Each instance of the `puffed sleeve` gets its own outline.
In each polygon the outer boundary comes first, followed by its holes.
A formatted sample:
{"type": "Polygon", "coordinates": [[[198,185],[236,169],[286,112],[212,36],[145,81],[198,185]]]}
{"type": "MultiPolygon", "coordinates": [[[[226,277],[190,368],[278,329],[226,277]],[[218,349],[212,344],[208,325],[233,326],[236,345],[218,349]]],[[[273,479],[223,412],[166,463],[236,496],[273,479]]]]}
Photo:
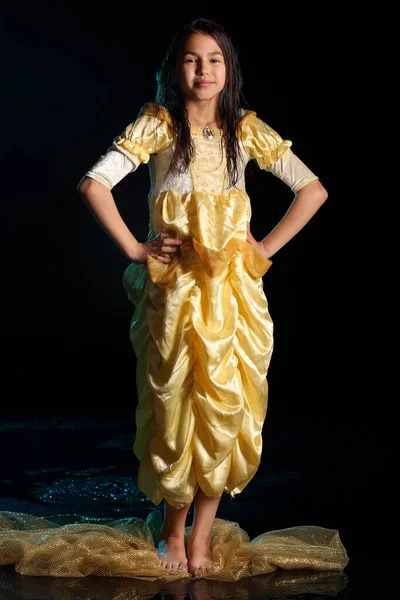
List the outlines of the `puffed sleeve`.
{"type": "Polygon", "coordinates": [[[154,103],[146,103],[140,111],[137,118],[124,128],[121,134],[116,136],[105,154],[86,172],[85,176],[92,178],[103,184],[110,190],[126,176],[136,170],[140,164],[148,162],[151,154],[156,154],[165,150],[172,142],[172,130],[170,117],[165,108],[154,103]]]}
{"type": "Polygon", "coordinates": [[[289,149],[293,143],[289,140],[283,140],[280,135],[263,121],[257,117],[255,112],[251,111],[245,111],[246,113],[242,120],[241,128],[243,145],[250,159],[255,159],[261,169],[265,169],[269,164],[276,162],[289,149]]]}
{"type": "Polygon", "coordinates": [[[292,191],[297,192],[310,182],[319,178],[291,151],[292,141],[282,139],[278,133],[263,121],[257,117],[255,112],[251,111],[245,111],[245,115],[242,121],[242,140],[247,153],[250,159],[255,159],[258,163],[261,169],[270,172],[280,179],[292,189],[292,191]]]}

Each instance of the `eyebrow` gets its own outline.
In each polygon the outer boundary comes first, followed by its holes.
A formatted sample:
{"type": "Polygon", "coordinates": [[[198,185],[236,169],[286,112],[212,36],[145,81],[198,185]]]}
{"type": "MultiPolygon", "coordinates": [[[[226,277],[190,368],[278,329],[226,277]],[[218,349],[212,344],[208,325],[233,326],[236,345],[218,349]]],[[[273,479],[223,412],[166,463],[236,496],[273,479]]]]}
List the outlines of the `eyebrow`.
{"type": "MultiPolygon", "coordinates": [[[[217,51],[213,52],[210,52],[209,51],[208,56],[212,56],[219,55],[223,56],[223,54],[221,52],[217,51]]],[[[199,54],[193,51],[187,51],[182,54],[185,56],[188,54],[193,54],[191,55],[199,56],[199,54]]]]}

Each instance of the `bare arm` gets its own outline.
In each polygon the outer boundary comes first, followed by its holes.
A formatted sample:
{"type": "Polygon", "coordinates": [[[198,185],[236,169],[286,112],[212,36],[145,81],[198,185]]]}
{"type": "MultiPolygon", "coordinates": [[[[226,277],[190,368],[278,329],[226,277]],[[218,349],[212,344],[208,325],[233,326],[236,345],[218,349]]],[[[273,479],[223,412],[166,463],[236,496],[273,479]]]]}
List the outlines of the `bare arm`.
{"type": "Polygon", "coordinates": [[[140,243],[131,232],[122,218],[119,212],[112,194],[105,186],[86,176],[78,187],[78,192],[85,204],[99,224],[126,257],[130,260],[140,264],[146,262],[146,256],[150,255],[156,258],[161,262],[167,263],[171,261],[170,257],[161,256],[160,253],[176,253],[182,241],[171,239],[166,232],[161,233],[160,236],[146,243],[140,243]]]}
{"type": "Polygon", "coordinates": [[[130,231],[121,216],[118,210],[112,194],[105,186],[90,178],[85,177],[78,187],[78,192],[87,207],[95,218],[98,223],[128,259],[134,260],[138,257],[139,243],[130,231]]]}
{"type": "Polygon", "coordinates": [[[276,226],[261,242],[257,242],[248,228],[248,232],[247,241],[258,247],[258,248],[268,259],[272,256],[297,234],[310,220],[326,200],[328,196],[327,191],[317,179],[304,186],[296,195],[294,200],[289,209],[281,220],[276,226]]]}

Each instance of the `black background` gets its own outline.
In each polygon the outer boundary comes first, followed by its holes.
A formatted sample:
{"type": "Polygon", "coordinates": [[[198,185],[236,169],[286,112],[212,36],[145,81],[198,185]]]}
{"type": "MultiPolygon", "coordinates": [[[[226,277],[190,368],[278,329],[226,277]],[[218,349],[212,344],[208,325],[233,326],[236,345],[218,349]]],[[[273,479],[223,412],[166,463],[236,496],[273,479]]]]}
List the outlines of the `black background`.
{"type": "MultiPolygon", "coordinates": [[[[334,456],[336,447],[346,468],[344,485],[354,483],[348,498],[362,540],[367,540],[367,527],[358,511],[367,510],[369,520],[380,512],[386,466],[377,458],[386,442],[377,424],[379,409],[387,402],[383,381],[377,395],[376,373],[380,359],[374,310],[377,287],[364,279],[365,268],[373,259],[359,243],[363,215],[357,212],[370,201],[355,165],[357,150],[355,126],[360,100],[366,93],[361,77],[360,57],[366,49],[356,34],[356,25],[342,7],[324,5],[324,13],[314,8],[250,4],[235,11],[230,5],[199,5],[194,9],[166,3],[143,5],[56,2],[39,4],[17,3],[3,12],[3,87],[4,117],[2,188],[2,386],[1,417],[41,418],[46,416],[133,420],[136,403],[135,360],[128,336],[133,309],[122,286],[122,274],[129,263],[95,222],[75,191],[84,174],[147,101],[154,99],[156,88],[155,74],[177,28],[197,15],[213,19],[224,25],[237,46],[244,76],[244,93],[249,107],[292,143],[292,150],[318,175],[330,194],[327,202],[296,237],[273,257],[273,264],[263,281],[275,327],[275,348],[269,373],[270,395],[267,428],[304,428],[304,439],[316,435],[315,454],[334,456]],[[326,436],[317,435],[322,422],[326,436]]],[[[282,182],[255,167],[249,169],[247,185],[253,208],[252,233],[261,240],[288,210],[293,194],[282,182]]],[[[147,234],[147,196],[149,185],[147,166],[143,166],[112,190],[119,208],[136,237],[143,242],[147,234]]],[[[330,463],[332,506],[341,466],[330,463]]]]}

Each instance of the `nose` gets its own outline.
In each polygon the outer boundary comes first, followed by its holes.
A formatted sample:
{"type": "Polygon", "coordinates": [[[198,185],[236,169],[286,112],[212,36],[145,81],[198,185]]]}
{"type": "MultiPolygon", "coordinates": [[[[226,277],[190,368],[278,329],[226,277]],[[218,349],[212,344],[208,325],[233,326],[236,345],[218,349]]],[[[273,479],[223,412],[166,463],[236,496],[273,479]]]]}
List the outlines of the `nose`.
{"type": "Polygon", "coordinates": [[[197,71],[199,75],[203,75],[208,74],[209,70],[208,71],[206,63],[200,60],[198,60],[197,65],[197,71]]]}

